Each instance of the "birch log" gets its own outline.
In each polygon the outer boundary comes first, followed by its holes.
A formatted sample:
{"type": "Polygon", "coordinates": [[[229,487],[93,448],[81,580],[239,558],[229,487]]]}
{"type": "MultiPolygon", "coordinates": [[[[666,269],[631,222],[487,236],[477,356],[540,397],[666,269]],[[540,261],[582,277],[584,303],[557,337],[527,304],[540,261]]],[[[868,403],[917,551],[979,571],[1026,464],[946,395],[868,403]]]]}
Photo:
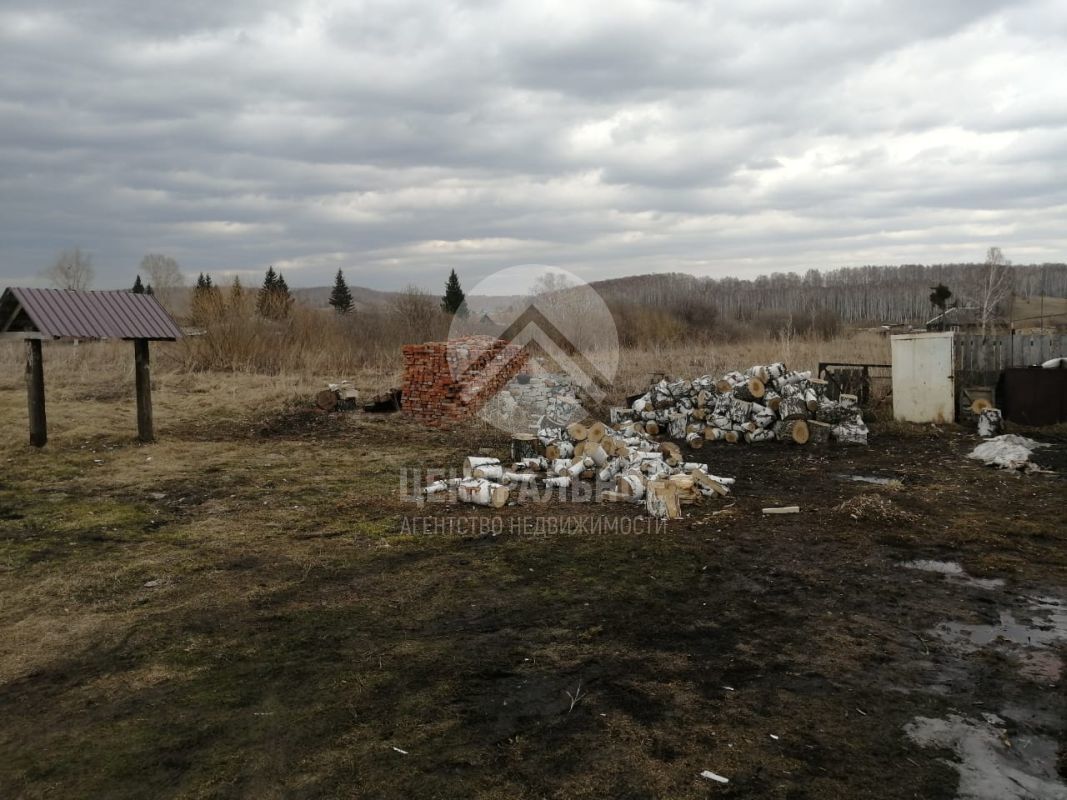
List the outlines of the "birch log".
{"type": "Polygon", "coordinates": [[[507,502],[510,492],[508,487],[488,480],[472,478],[461,482],[458,487],[458,501],[487,507],[502,508],[507,502]]]}
{"type": "Polygon", "coordinates": [[[735,397],[745,401],[753,401],[761,399],[765,393],[764,383],[759,378],[751,377],[734,386],[732,391],[735,397]]]}
{"type": "Polygon", "coordinates": [[[646,490],[646,481],[645,476],[638,472],[627,472],[627,473],[616,477],[616,490],[622,494],[632,498],[637,501],[643,498],[646,490]]]}
{"type": "Polygon", "coordinates": [[[582,423],[575,422],[568,425],[566,429],[569,436],[575,442],[583,441],[587,438],[588,432],[586,428],[582,423]]]}
{"type": "Polygon", "coordinates": [[[809,435],[809,444],[816,445],[821,445],[829,442],[832,425],[827,423],[814,420],[811,420],[806,423],[808,427],[809,435]]]}
{"type": "Polygon", "coordinates": [[[796,420],[783,420],[775,424],[774,429],[774,434],[779,440],[796,444],[805,444],[810,440],[809,424],[804,420],[798,419],[796,420]]]}
{"type": "Polygon", "coordinates": [[[499,459],[491,457],[475,456],[467,456],[463,462],[463,477],[468,478],[473,477],[473,471],[476,467],[480,467],[486,465],[500,465],[499,459]]]}
{"type": "Polygon", "coordinates": [[[787,396],[783,396],[779,405],[778,412],[779,418],[783,420],[802,420],[806,419],[811,415],[807,404],[802,394],[798,393],[794,393],[787,396]]]}
{"type": "Polygon", "coordinates": [[[545,455],[549,460],[553,460],[561,458],[571,458],[574,454],[574,446],[571,442],[559,440],[553,442],[546,446],[545,451],[545,455]]]}
{"type": "Polygon", "coordinates": [[[607,427],[601,422],[597,421],[587,429],[587,439],[592,442],[596,443],[602,441],[607,433],[607,427]]]}
{"type": "Polygon", "coordinates": [[[868,430],[867,426],[861,421],[834,426],[831,431],[831,435],[834,441],[840,444],[855,445],[867,445],[868,430]]]}
{"type": "Polygon", "coordinates": [[[697,471],[689,474],[691,474],[695,483],[707,491],[707,493],[723,496],[728,494],[729,490],[722,484],[702,472],[697,471]]]}
{"type": "Polygon", "coordinates": [[[1003,426],[1002,414],[1000,410],[995,408],[987,408],[980,412],[978,419],[977,428],[980,437],[987,438],[999,435],[1001,433],[1003,426]]]}
{"type": "Polygon", "coordinates": [[[521,472],[505,471],[502,476],[502,481],[505,483],[524,484],[531,485],[537,480],[538,476],[535,472],[521,472]]]}
{"type": "Polygon", "coordinates": [[[646,486],[645,503],[646,511],[651,517],[659,519],[677,519],[682,516],[681,507],[677,487],[669,480],[656,479],[648,482],[646,486]]]}
{"type": "Polygon", "coordinates": [[[477,466],[473,468],[471,477],[478,479],[483,479],[493,481],[498,481],[502,479],[504,472],[503,466],[498,463],[494,464],[485,464],[477,466]]]}
{"type": "Polygon", "coordinates": [[[520,462],[528,458],[535,458],[538,454],[537,450],[538,438],[531,434],[514,434],[511,440],[511,460],[514,462],[520,462]]]}
{"type": "Polygon", "coordinates": [[[709,441],[722,441],[725,437],[725,432],[721,427],[710,427],[705,428],[704,435],[705,439],[709,441]]]}
{"type": "Polygon", "coordinates": [[[767,366],[758,365],[749,368],[745,373],[748,377],[755,378],[765,385],[770,379],[770,373],[767,366]]]}
{"type": "Polygon", "coordinates": [[[772,430],[762,429],[757,429],[757,430],[745,433],[744,437],[746,442],[751,444],[756,443],[771,441],[776,437],[772,430]]]}

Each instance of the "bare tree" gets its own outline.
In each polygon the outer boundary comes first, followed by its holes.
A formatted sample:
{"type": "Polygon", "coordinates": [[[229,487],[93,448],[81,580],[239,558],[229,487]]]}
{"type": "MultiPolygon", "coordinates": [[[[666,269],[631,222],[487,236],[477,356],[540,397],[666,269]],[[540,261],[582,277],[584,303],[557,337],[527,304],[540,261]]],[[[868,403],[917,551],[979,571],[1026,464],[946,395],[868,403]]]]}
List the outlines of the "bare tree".
{"type": "Polygon", "coordinates": [[[995,318],[998,307],[1008,298],[1012,289],[1012,277],[1011,262],[1005,258],[999,247],[989,247],[985,261],[978,270],[968,292],[970,300],[978,312],[983,336],[987,335],[991,324],[995,318]]]}
{"type": "Polygon", "coordinates": [[[561,273],[546,270],[538,276],[532,287],[532,297],[542,297],[561,292],[571,287],[572,283],[566,275],[561,273]]]}
{"type": "Polygon", "coordinates": [[[185,280],[178,263],[174,258],[160,254],[146,254],[142,260],[140,269],[149,276],[149,282],[157,299],[165,306],[172,309],[177,299],[178,292],[185,284],[185,280]]]}
{"type": "Polygon", "coordinates": [[[90,254],[82,251],[78,247],[62,252],[54,264],[45,271],[44,275],[56,288],[71,290],[88,290],[91,286],[95,275],[90,254]]]}
{"type": "Polygon", "coordinates": [[[404,340],[411,343],[430,341],[443,335],[448,317],[441,310],[439,300],[416,286],[410,285],[406,289],[390,298],[388,303],[390,315],[394,323],[404,340]]]}

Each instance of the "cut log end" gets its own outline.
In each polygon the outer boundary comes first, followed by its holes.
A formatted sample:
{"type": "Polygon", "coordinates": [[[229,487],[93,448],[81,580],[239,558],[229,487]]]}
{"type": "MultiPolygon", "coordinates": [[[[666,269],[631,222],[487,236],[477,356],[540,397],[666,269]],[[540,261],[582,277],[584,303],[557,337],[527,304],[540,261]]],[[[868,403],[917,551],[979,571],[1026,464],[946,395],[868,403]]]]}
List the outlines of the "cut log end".
{"type": "Polygon", "coordinates": [[[315,402],[317,407],[325,411],[334,411],[338,405],[338,398],[337,393],[328,389],[324,389],[315,394],[315,402]]]}
{"type": "Polygon", "coordinates": [[[587,437],[588,441],[595,443],[602,441],[607,432],[606,426],[601,422],[597,421],[587,429],[587,437]]]}
{"type": "Polygon", "coordinates": [[[778,422],[774,427],[774,431],[775,435],[779,440],[801,445],[807,444],[810,438],[810,429],[806,420],[787,420],[778,422]]]}
{"type": "Polygon", "coordinates": [[[577,442],[585,440],[588,436],[588,431],[585,425],[577,422],[567,425],[567,433],[573,441],[577,442]]]}

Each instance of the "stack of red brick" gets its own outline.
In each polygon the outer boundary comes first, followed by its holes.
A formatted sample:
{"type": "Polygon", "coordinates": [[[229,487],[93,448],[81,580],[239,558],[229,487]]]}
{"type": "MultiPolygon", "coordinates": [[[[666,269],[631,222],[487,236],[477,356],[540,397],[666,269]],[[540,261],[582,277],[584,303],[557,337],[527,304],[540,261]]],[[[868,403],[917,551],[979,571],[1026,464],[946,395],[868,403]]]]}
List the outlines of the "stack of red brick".
{"type": "Polygon", "coordinates": [[[402,411],[423,423],[435,427],[448,426],[468,417],[476,412],[526,366],[528,355],[521,348],[490,336],[470,336],[443,342],[406,345],[402,348],[405,366],[402,387],[402,411]]]}

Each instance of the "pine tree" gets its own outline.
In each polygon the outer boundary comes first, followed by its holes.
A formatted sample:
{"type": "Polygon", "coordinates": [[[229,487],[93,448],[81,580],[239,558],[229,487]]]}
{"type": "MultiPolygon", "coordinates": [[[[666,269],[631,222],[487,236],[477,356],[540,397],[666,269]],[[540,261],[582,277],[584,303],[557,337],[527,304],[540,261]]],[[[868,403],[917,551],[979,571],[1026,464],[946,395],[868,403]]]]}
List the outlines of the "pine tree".
{"type": "Polygon", "coordinates": [[[277,284],[277,294],[280,319],[289,315],[293,301],[289,288],[283,276],[279,272],[277,284]]]}
{"type": "Polygon", "coordinates": [[[263,285],[259,291],[257,298],[257,311],[262,316],[275,319],[281,319],[288,316],[293,300],[288,287],[283,277],[270,266],[266,274],[263,285]]]}
{"type": "Polygon", "coordinates": [[[277,275],[272,265],[266,271],[264,282],[258,293],[256,307],[260,316],[269,317],[273,315],[270,312],[275,293],[277,290],[277,275]]]}
{"type": "Polygon", "coordinates": [[[462,318],[466,318],[468,313],[465,303],[465,295],[460,285],[458,277],[454,269],[450,273],[446,286],[445,293],[442,298],[441,307],[446,313],[453,314],[457,314],[462,318]]]}
{"type": "Polygon", "coordinates": [[[216,317],[222,312],[223,306],[222,296],[209,274],[200,273],[192,295],[191,309],[193,317],[199,324],[205,324],[216,317]]]}
{"type": "Polygon", "coordinates": [[[139,274],[136,277],[135,282],[132,288],[132,293],[137,294],[145,294],[145,289],[139,274]]]}
{"type": "Polygon", "coordinates": [[[145,289],[145,294],[152,296],[155,294],[153,288],[151,284],[148,284],[145,289]]]}
{"type": "Polygon", "coordinates": [[[952,292],[942,283],[933,287],[929,299],[932,305],[939,309],[942,315],[940,322],[940,327],[943,331],[945,323],[944,315],[948,301],[952,296],[952,292]]]}
{"type": "Polygon", "coordinates": [[[243,287],[240,281],[239,276],[235,276],[230,291],[229,303],[231,308],[240,309],[243,304],[244,292],[243,287]]]}
{"type": "Polygon", "coordinates": [[[339,314],[345,314],[351,312],[353,305],[353,298],[348,286],[344,278],[342,270],[338,269],[335,280],[335,284],[330,295],[329,303],[335,310],[339,314]]]}

